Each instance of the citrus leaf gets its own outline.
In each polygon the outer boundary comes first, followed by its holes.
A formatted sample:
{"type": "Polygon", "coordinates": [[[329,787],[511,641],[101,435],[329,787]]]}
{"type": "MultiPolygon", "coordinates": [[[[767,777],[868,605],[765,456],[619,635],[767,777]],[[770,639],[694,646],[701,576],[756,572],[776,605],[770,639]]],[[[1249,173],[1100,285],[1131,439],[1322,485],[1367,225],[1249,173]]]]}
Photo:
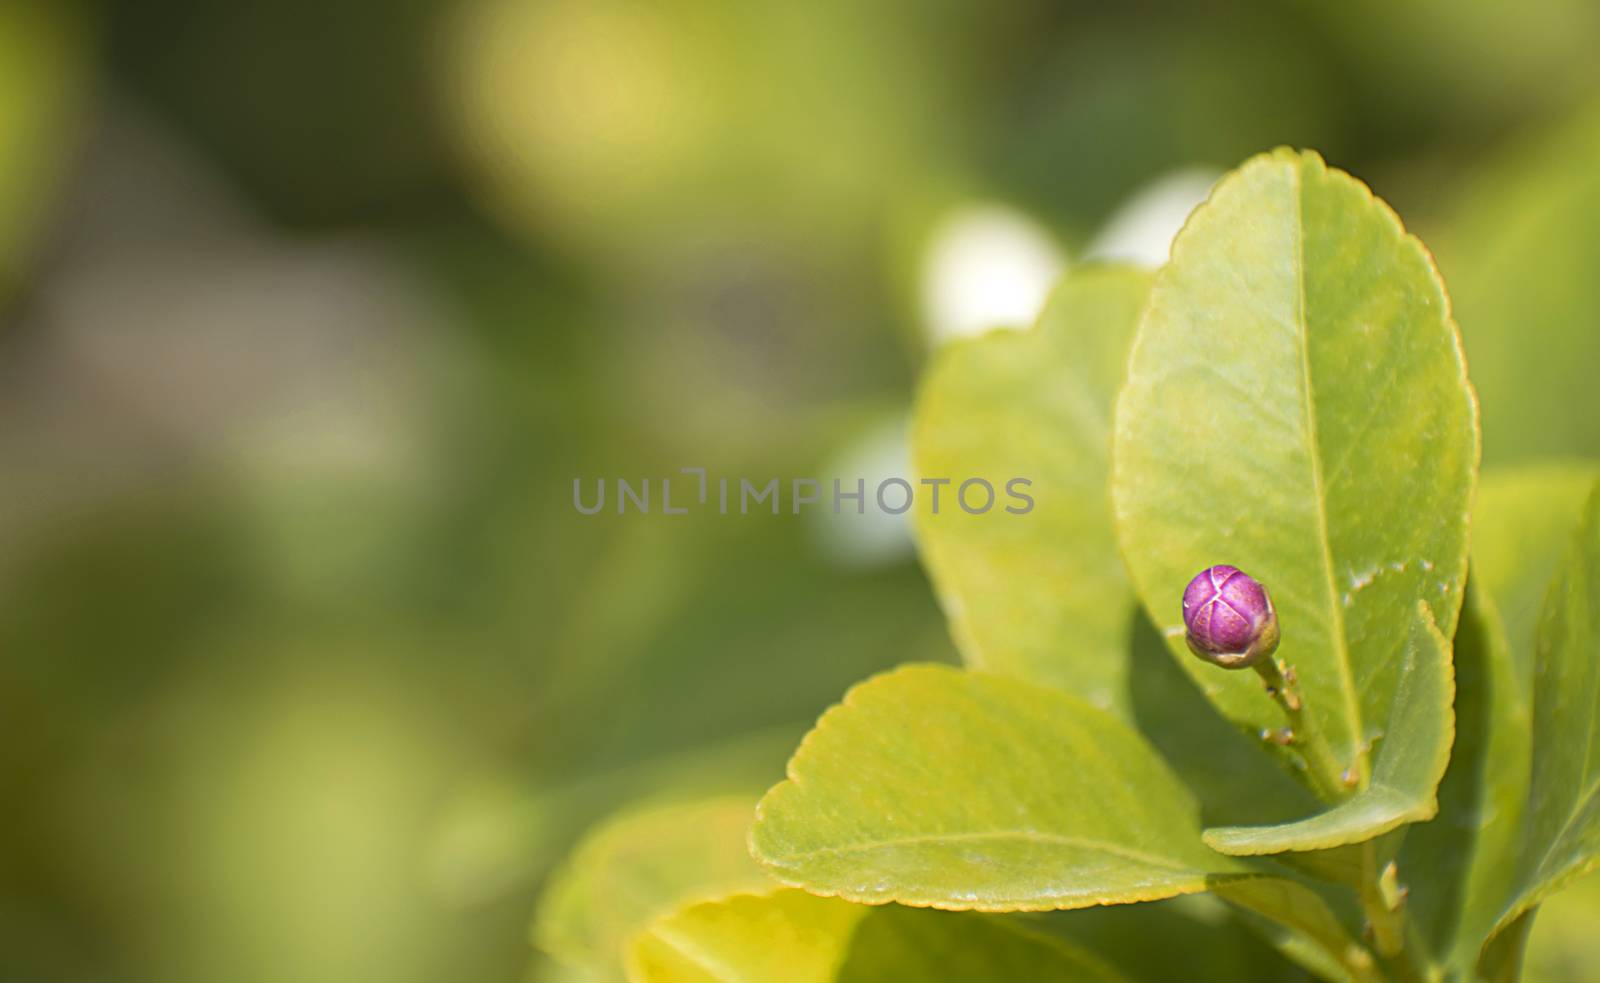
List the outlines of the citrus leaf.
{"type": "Polygon", "coordinates": [[[1323,898],[1311,888],[1287,878],[1264,877],[1220,883],[1214,889],[1219,896],[1247,912],[1281,952],[1324,979],[1380,980],[1372,953],[1353,938],[1323,898]]]}
{"type": "MultiPolygon", "coordinates": [[[[1270,589],[1284,634],[1279,655],[1297,671],[1302,692],[1336,756],[1364,786],[1371,775],[1370,745],[1391,718],[1418,601],[1428,601],[1443,636],[1453,636],[1466,572],[1466,533],[1477,462],[1476,408],[1442,285],[1423,247],[1363,185],[1312,155],[1280,150],[1251,160],[1220,183],[1176,240],[1171,263],[1158,275],[1135,342],[1115,421],[1112,486],[1119,539],[1136,590],[1179,658],[1228,718],[1252,730],[1280,727],[1284,721],[1251,673],[1230,674],[1197,662],[1183,649],[1180,598],[1189,577],[1216,562],[1240,566],[1270,589]]],[[[1359,834],[1360,815],[1346,813],[1338,840],[1359,834]]],[[[1367,814],[1378,825],[1394,820],[1395,809],[1367,814]]],[[[1331,788],[1340,776],[1328,775],[1317,785],[1331,788]]]]}
{"type": "Polygon", "coordinates": [[[1134,723],[1142,735],[1154,746],[1198,800],[1205,825],[1277,822],[1301,817],[1316,808],[1317,799],[1261,750],[1258,735],[1244,735],[1223,717],[1170,655],[1167,647],[1142,610],[1131,612],[1136,620],[1129,656],[1128,682],[1134,723]]]}
{"type": "Polygon", "coordinates": [[[1436,791],[1448,763],[1454,735],[1454,684],[1450,642],[1438,630],[1426,602],[1418,602],[1387,730],[1381,736],[1372,780],[1359,792],[1327,810],[1300,821],[1266,826],[1213,828],[1204,832],[1204,843],[1219,851],[1235,855],[1261,855],[1293,851],[1321,850],[1365,841],[1404,824],[1431,819],[1438,811],[1436,791]]]}
{"type": "Polygon", "coordinates": [[[1516,895],[1499,922],[1501,928],[1576,877],[1600,865],[1600,488],[1598,484],[1585,508],[1583,521],[1552,586],[1539,625],[1533,692],[1533,757],[1531,781],[1516,895]]]}
{"type": "Polygon", "coordinates": [[[858,921],[873,909],[783,888],[768,894],[747,894],[693,904],[654,921],[630,945],[627,961],[629,979],[638,983],[759,983],[780,979],[797,983],[834,981],[858,921]]]}
{"type": "Polygon", "coordinates": [[[771,889],[774,883],[748,855],[745,840],[752,811],[750,799],[736,796],[642,808],[624,813],[591,831],[540,898],[534,925],[535,943],[564,963],[611,976],[617,976],[627,941],[651,920],[688,902],[737,892],[771,889]]]}
{"type": "Polygon", "coordinates": [[[913,441],[917,469],[924,478],[982,476],[998,489],[1013,477],[1026,477],[1036,506],[1027,514],[968,515],[944,488],[939,514],[932,513],[930,496],[920,498],[916,520],[923,556],[967,665],[1058,687],[1133,720],[1197,795],[1207,818],[1215,822],[1266,821],[1302,814],[1310,806],[1300,788],[1217,713],[1170,658],[1132,595],[1115,542],[1108,491],[1110,416],[1140,306],[1148,293],[1150,274],[1123,266],[1078,267],[1060,283],[1032,331],[1003,331],[946,345],[924,379],[914,416],[913,441]]]}
{"type": "Polygon", "coordinates": [[[1529,780],[1528,706],[1525,682],[1519,680],[1499,614],[1475,565],[1453,650],[1457,682],[1456,737],[1449,766],[1438,790],[1440,813],[1433,821],[1414,827],[1404,841],[1398,860],[1399,875],[1408,883],[1427,886],[1411,893],[1407,908],[1437,962],[1469,971],[1503,904],[1514,871],[1522,811],[1529,780]]]}
{"type": "MultiPolygon", "coordinates": [[[[1523,979],[1538,980],[1542,977],[1537,971],[1524,974],[1523,968],[1529,936],[1537,910],[1536,906],[1525,911],[1496,934],[1485,946],[1476,968],[1476,978],[1487,983],[1518,983],[1523,979]]],[[[1564,980],[1572,978],[1568,972],[1553,978],[1564,980]]],[[[1592,938],[1592,930],[1584,933],[1592,938]]]]}
{"type": "Polygon", "coordinates": [[[1143,739],[1113,716],[1056,690],[998,676],[935,666],[908,666],[863,682],[821,718],[790,761],[788,779],[773,788],[760,803],[751,836],[752,852],[780,882],[869,904],[891,901],[920,906],[995,911],[1067,908],[1162,898],[1205,890],[1209,876],[1244,873],[1247,869],[1200,844],[1198,808],[1190,794],[1143,739]]]}
{"type": "Polygon", "coordinates": [[[1150,274],[1131,268],[1104,266],[1076,269],[1058,286],[1033,330],[999,331],[947,346],[931,366],[922,385],[913,418],[912,444],[915,469],[923,479],[950,479],[955,486],[943,488],[935,514],[931,495],[920,496],[915,523],[925,563],[967,665],[1058,686],[1104,708],[1123,703],[1132,594],[1115,544],[1107,495],[1111,411],[1139,312],[1149,290],[1150,274]],[[978,516],[966,513],[954,498],[961,482],[981,477],[997,490],[1001,506],[978,516]],[[1027,514],[1007,514],[1003,506],[1026,507],[1006,493],[1007,482],[1020,478],[1030,483],[1019,488],[1035,502],[1027,514]]]}
{"type": "Polygon", "coordinates": [[[1019,917],[886,906],[870,907],[787,888],[763,895],[743,895],[695,904],[656,921],[636,939],[629,953],[629,978],[637,983],[761,983],[779,979],[793,983],[932,979],[1097,981],[1119,983],[1128,979],[1088,949],[1049,934],[1019,917]]]}

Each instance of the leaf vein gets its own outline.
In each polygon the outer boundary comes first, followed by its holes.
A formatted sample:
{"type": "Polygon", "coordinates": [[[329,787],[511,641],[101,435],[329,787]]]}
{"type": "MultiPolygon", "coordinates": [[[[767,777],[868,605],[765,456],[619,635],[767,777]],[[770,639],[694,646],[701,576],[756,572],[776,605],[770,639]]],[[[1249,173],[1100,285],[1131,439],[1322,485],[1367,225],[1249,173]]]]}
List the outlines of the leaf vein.
{"type": "Polygon", "coordinates": [[[814,857],[856,854],[883,848],[920,845],[937,845],[953,843],[1014,840],[1092,850],[1174,871],[1193,870],[1193,866],[1096,838],[1071,836],[1023,829],[1015,830],[972,831],[960,833],[920,834],[889,838],[860,843],[827,846],[783,855],[784,862],[809,859],[814,857]]]}
{"type": "Polygon", "coordinates": [[[1324,482],[1321,470],[1321,447],[1318,436],[1313,395],[1305,279],[1307,260],[1305,245],[1303,180],[1299,166],[1292,169],[1295,197],[1295,227],[1297,306],[1295,325],[1300,350],[1306,438],[1308,444],[1312,483],[1319,527],[1328,606],[1332,614],[1341,686],[1345,699],[1345,711],[1361,771],[1366,772],[1365,755],[1361,754],[1362,723],[1355,682],[1352,674],[1342,607],[1339,602],[1329,532],[1324,482]]]}

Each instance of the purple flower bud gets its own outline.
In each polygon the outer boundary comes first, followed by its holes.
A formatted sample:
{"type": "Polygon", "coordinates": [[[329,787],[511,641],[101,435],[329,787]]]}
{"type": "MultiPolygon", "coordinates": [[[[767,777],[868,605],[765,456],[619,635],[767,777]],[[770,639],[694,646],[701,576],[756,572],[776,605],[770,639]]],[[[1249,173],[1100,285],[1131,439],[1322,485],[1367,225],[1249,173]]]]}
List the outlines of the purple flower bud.
{"type": "Polygon", "coordinates": [[[1218,564],[1203,571],[1190,580],[1183,597],[1183,611],[1188,647],[1201,659],[1224,668],[1244,668],[1254,665],[1274,651],[1279,643],[1279,627],[1269,595],[1262,585],[1235,567],[1218,564]]]}

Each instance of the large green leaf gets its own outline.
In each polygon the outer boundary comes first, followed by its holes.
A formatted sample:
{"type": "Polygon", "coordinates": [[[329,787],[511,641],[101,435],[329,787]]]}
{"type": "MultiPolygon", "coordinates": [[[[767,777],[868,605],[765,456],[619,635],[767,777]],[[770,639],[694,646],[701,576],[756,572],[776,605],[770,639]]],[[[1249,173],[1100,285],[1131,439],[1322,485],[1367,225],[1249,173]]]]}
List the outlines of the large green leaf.
{"type": "MultiPolygon", "coordinates": [[[[1213,563],[1233,563],[1263,581],[1272,593],[1284,635],[1279,655],[1296,669],[1303,694],[1338,760],[1364,786],[1371,776],[1371,746],[1391,717],[1418,601],[1428,601],[1443,635],[1453,636],[1466,572],[1466,534],[1477,461],[1476,408],[1442,286],[1422,246],[1362,184],[1309,154],[1281,150],[1253,159],[1222,181],[1176,239],[1171,263],[1159,274],[1136,339],[1115,420],[1112,486],[1120,543],[1138,593],[1186,667],[1229,718],[1252,730],[1280,727],[1284,719],[1252,673],[1230,673],[1201,664],[1184,650],[1179,598],[1190,576],[1213,563]]],[[[1342,767],[1315,783],[1334,799],[1342,767]]]]}
{"type": "Polygon", "coordinates": [[[1150,274],[1133,268],[1085,267],[1070,274],[1055,291],[1035,328],[1027,332],[1000,331],[947,346],[928,371],[915,409],[912,440],[915,469],[925,479],[951,479],[934,513],[931,496],[922,496],[915,517],[925,562],[968,666],[1061,686],[1104,708],[1123,704],[1132,596],[1116,547],[1107,497],[1111,411],[1140,309],[1149,291],[1150,274]],[[1000,492],[1002,506],[981,515],[967,514],[954,499],[955,489],[968,478],[983,478],[1000,492]],[[1027,514],[1006,514],[1002,505],[1023,507],[1004,495],[1007,481],[1023,478],[1035,505],[1027,514]]]}
{"type": "Polygon", "coordinates": [[[1140,307],[1149,290],[1150,274],[1123,266],[1090,266],[1075,270],[1058,286],[1035,328],[1026,332],[1000,331],[947,346],[927,373],[915,413],[913,440],[917,470],[926,478],[984,477],[999,489],[1013,477],[1027,477],[1036,506],[1028,515],[963,513],[945,488],[937,516],[923,495],[916,519],[923,555],[968,666],[1060,687],[1132,719],[1194,791],[1209,822],[1266,821],[1301,814],[1310,806],[1297,786],[1217,713],[1170,658],[1133,598],[1115,543],[1108,492],[1110,415],[1140,307]]]}
{"type": "Polygon", "coordinates": [[[771,890],[773,882],[748,855],[745,839],[752,811],[750,799],[736,796],[642,808],[625,813],[597,828],[586,837],[540,898],[533,934],[539,946],[563,962],[606,976],[617,975],[627,941],[652,920],[689,902],[744,891],[771,890]]]}
{"type": "Polygon", "coordinates": [[[1197,804],[1152,748],[1117,718],[1056,690],[993,675],[929,666],[910,666],[867,680],[823,716],[790,761],[788,780],[774,787],[760,803],[751,836],[753,852],[780,881],[817,893],[870,903],[889,901],[951,909],[1042,910],[1155,899],[1204,890],[1210,877],[1248,870],[1201,845],[1197,804]]]}
{"type": "Polygon", "coordinates": [[[758,983],[780,979],[794,983],[834,981],[859,920],[874,909],[787,888],[760,894],[742,894],[723,899],[696,903],[657,919],[632,941],[627,958],[629,980],[639,983],[758,983]]]}
{"type": "Polygon", "coordinates": [[[1418,601],[1388,725],[1378,737],[1378,749],[1371,781],[1355,794],[1327,810],[1296,822],[1259,826],[1206,829],[1203,840],[1214,849],[1235,855],[1261,855],[1293,851],[1321,850],[1364,841],[1404,824],[1430,819],[1437,813],[1436,790],[1447,767],[1454,735],[1453,701],[1455,692],[1450,641],[1441,634],[1426,603],[1418,601]]]}
{"type": "Polygon", "coordinates": [[[1500,922],[1504,926],[1569,881],[1600,865],[1600,485],[1596,487],[1585,509],[1584,520],[1550,591],[1539,628],[1533,691],[1533,765],[1516,893],[1500,922]]]}

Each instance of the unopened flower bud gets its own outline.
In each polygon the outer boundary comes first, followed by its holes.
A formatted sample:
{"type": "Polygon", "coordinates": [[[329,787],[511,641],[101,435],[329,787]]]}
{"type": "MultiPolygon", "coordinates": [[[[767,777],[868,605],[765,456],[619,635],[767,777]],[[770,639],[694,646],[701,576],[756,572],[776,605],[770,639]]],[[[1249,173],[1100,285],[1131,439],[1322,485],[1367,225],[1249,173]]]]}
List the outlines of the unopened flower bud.
{"type": "Polygon", "coordinates": [[[1201,659],[1224,668],[1235,669],[1253,666],[1273,653],[1279,643],[1279,626],[1269,595],[1261,584],[1235,567],[1218,564],[1203,571],[1190,580],[1183,597],[1183,611],[1188,647],[1201,659]]]}

